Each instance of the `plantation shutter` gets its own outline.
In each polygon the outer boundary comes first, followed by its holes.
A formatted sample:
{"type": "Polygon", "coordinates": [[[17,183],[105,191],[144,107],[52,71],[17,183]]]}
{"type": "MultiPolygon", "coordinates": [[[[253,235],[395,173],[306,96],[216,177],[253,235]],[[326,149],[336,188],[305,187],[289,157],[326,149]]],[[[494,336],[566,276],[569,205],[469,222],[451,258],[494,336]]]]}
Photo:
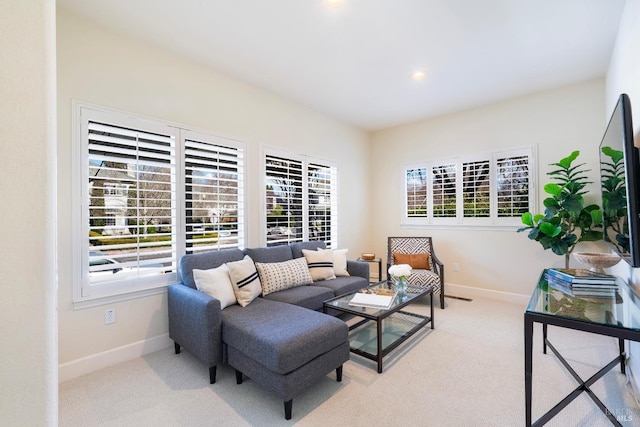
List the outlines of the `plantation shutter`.
{"type": "Polygon", "coordinates": [[[303,228],[304,224],[303,211],[303,161],[291,159],[266,154],[265,159],[266,198],[265,203],[267,215],[266,221],[267,227],[266,234],[267,246],[273,246],[303,240],[303,228]]]}
{"type": "Polygon", "coordinates": [[[244,239],[244,161],[242,149],[221,145],[206,141],[202,138],[185,138],[185,202],[186,252],[190,253],[202,251],[241,247],[244,239]]]}
{"type": "Polygon", "coordinates": [[[337,233],[337,197],[334,197],[337,193],[336,185],[337,181],[337,168],[324,165],[309,163],[307,168],[308,226],[309,235],[307,240],[319,240],[327,242],[329,248],[337,233]]]}
{"type": "Polygon", "coordinates": [[[87,126],[88,140],[88,195],[89,199],[88,220],[89,224],[88,267],[89,284],[128,280],[146,276],[156,276],[176,269],[176,202],[175,191],[176,177],[175,136],[113,125],[96,121],[89,121],[87,126]]]}
{"type": "Polygon", "coordinates": [[[435,165],[432,169],[432,178],[433,218],[455,218],[457,214],[457,204],[456,187],[457,183],[456,174],[456,164],[435,165]]]}
{"type": "Polygon", "coordinates": [[[463,216],[469,218],[489,218],[491,201],[490,194],[490,179],[491,177],[489,160],[463,162],[463,216]]]}
{"type": "Polygon", "coordinates": [[[530,176],[531,154],[524,154],[515,156],[505,157],[498,156],[496,162],[497,204],[497,216],[500,218],[520,218],[522,214],[530,210],[530,176]]]}
{"type": "Polygon", "coordinates": [[[406,170],[405,178],[406,200],[406,216],[415,218],[427,216],[427,198],[428,194],[427,179],[427,170],[426,166],[421,168],[415,168],[406,170]]]}

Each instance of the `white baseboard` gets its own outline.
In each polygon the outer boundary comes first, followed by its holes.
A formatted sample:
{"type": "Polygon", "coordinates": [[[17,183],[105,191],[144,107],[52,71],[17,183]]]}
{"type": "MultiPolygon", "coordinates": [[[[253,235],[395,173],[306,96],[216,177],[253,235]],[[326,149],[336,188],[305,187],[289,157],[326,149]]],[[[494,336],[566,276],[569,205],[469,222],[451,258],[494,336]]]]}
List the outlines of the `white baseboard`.
{"type": "Polygon", "coordinates": [[[446,283],[445,291],[445,295],[472,299],[475,298],[485,298],[519,304],[526,306],[530,298],[530,295],[525,295],[512,293],[479,288],[460,285],[450,283],[446,283]]]}
{"type": "Polygon", "coordinates": [[[59,383],[111,366],[149,354],[172,346],[168,333],[123,346],[58,365],[58,377],[59,383]]]}

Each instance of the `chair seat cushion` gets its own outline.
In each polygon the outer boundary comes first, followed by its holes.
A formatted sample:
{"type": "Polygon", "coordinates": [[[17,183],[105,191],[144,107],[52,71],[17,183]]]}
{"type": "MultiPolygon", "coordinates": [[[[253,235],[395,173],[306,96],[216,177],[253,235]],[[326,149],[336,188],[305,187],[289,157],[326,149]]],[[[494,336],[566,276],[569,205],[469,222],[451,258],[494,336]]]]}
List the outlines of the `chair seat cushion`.
{"type": "Polygon", "coordinates": [[[411,275],[407,279],[408,285],[417,287],[422,288],[430,285],[434,287],[434,290],[440,290],[440,279],[439,275],[430,270],[417,269],[413,269],[411,275]]]}
{"type": "Polygon", "coordinates": [[[253,359],[269,370],[281,374],[285,374],[294,370],[332,349],[345,343],[348,339],[348,327],[345,322],[332,316],[289,304],[258,298],[244,308],[237,305],[231,306],[222,311],[222,338],[223,342],[253,359]]]}

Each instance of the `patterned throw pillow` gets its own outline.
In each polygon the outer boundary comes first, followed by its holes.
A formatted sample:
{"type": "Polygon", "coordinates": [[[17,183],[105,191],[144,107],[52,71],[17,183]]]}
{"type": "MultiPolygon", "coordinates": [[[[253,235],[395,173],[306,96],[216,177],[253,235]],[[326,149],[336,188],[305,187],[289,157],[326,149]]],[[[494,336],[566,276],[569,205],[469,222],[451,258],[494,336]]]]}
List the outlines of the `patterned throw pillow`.
{"type": "Polygon", "coordinates": [[[273,263],[255,263],[260,279],[262,287],[262,294],[267,295],[271,293],[302,285],[310,284],[313,280],[309,272],[305,258],[298,258],[289,261],[273,263]]]}
{"type": "Polygon", "coordinates": [[[333,268],[335,276],[339,277],[342,276],[350,276],[347,270],[347,255],[348,249],[334,249],[333,252],[333,268]]]}
{"type": "Polygon", "coordinates": [[[304,249],[302,251],[305,258],[313,281],[332,279],[336,278],[333,268],[333,251],[330,249],[320,249],[316,251],[304,249]]]}
{"type": "Polygon", "coordinates": [[[243,260],[226,263],[229,269],[229,275],[234,288],[234,292],[238,302],[242,307],[246,306],[259,296],[262,290],[260,280],[254,262],[249,256],[245,256],[243,260]]]}
{"type": "Polygon", "coordinates": [[[194,269],[193,272],[194,279],[197,289],[219,300],[221,305],[221,309],[237,303],[234,289],[229,276],[229,270],[226,264],[224,264],[216,268],[205,270],[194,269]]]}
{"type": "Polygon", "coordinates": [[[394,260],[394,264],[406,264],[410,265],[414,269],[419,269],[430,270],[429,257],[429,253],[409,254],[393,253],[394,260]]]}

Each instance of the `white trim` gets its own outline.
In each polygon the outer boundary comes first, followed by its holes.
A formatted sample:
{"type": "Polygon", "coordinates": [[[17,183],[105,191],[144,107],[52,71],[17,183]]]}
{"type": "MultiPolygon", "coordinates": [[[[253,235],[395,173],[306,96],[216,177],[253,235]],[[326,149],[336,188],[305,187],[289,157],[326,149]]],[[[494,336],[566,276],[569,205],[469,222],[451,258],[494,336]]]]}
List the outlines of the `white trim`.
{"type": "Polygon", "coordinates": [[[526,295],[473,287],[449,283],[445,283],[445,295],[472,299],[475,298],[484,298],[518,304],[525,306],[529,303],[530,295],[526,295]]]}
{"type": "Polygon", "coordinates": [[[111,295],[100,297],[82,299],[73,302],[73,309],[78,310],[100,306],[130,300],[137,298],[141,298],[154,295],[166,293],[167,291],[167,285],[146,289],[111,295]]]}
{"type": "Polygon", "coordinates": [[[102,352],[61,364],[58,367],[58,381],[60,383],[124,362],[135,359],[160,350],[171,347],[172,342],[169,337],[168,333],[157,336],[102,352]]]}

